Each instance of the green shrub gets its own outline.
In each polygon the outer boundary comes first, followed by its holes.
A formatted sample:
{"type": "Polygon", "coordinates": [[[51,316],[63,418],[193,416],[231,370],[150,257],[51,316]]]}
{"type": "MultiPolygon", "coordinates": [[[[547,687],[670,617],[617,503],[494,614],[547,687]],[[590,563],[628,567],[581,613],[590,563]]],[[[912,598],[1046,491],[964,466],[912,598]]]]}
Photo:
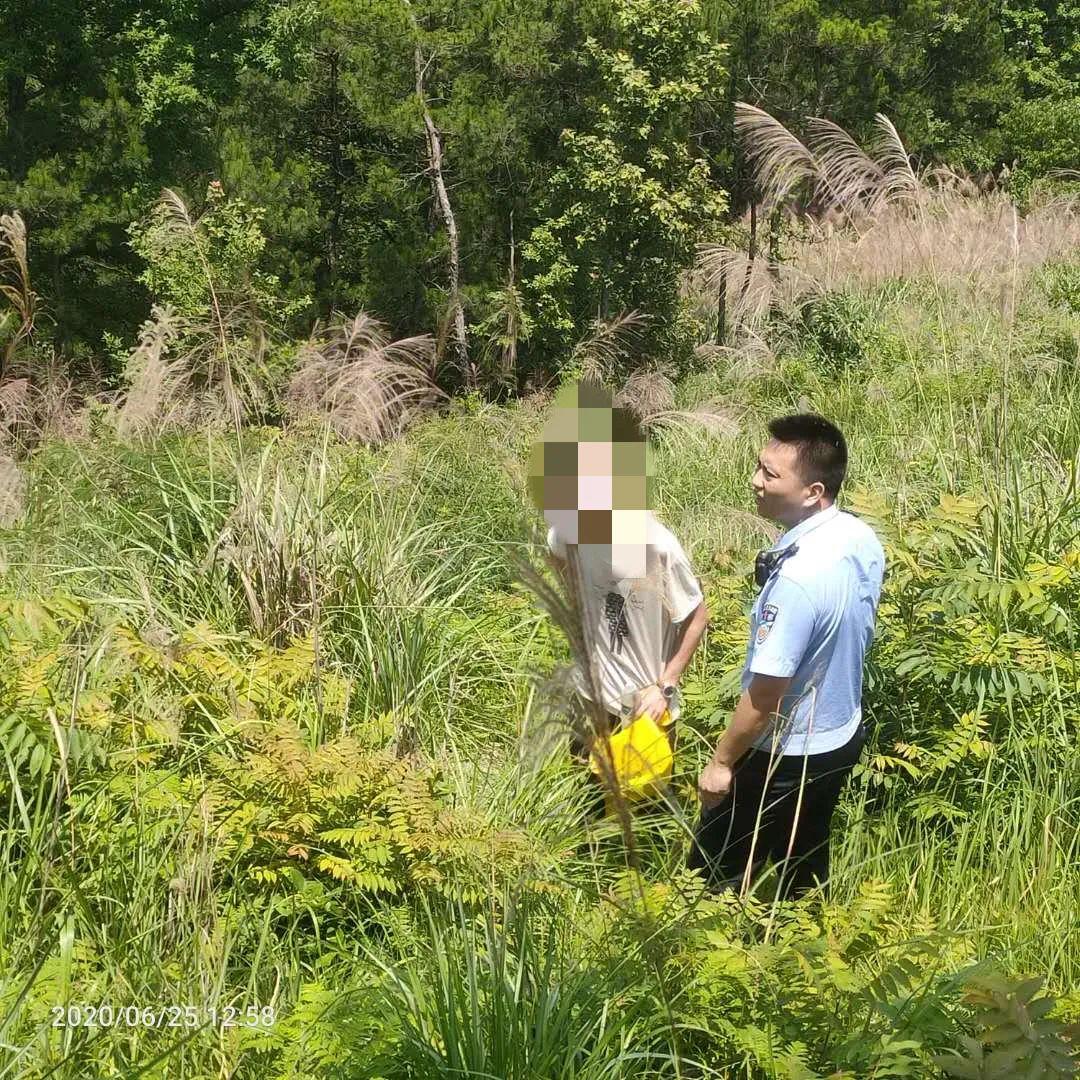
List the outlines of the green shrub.
{"type": "Polygon", "coordinates": [[[807,349],[816,369],[833,376],[850,370],[866,373],[872,364],[876,370],[888,370],[897,353],[897,342],[882,325],[879,311],[864,296],[847,293],[828,293],[810,301],[802,310],[802,328],[807,349]]]}

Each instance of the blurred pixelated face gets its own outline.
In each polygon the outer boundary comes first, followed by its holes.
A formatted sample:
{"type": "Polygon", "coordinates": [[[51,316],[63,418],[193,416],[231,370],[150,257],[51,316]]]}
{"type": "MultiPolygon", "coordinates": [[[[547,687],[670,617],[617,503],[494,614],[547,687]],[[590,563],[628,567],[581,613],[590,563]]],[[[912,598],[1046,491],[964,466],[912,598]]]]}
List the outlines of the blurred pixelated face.
{"type": "Polygon", "coordinates": [[[612,408],[610,396],[603,388],[592,384],[576,384],[563,388],[556,397],[539,442],[534,445],[529,476],[531,497],[561,540],[570,544],[645,545],[645,514],[650,506],[651,463],[647,445],[630,416],[622,410],[612,408]]]}

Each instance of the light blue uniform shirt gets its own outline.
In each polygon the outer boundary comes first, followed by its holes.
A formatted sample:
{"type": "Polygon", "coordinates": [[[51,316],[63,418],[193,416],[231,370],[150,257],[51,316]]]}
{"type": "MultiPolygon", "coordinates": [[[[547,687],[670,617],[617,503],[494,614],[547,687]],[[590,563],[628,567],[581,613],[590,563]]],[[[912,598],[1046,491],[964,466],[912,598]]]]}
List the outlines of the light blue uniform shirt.
{"type": "Polygon", "coordinates": [[[740,685],[747,690],[754,674],[793,678],[780,707],[780,718],[753,745],[758,749],[795,755],[823,753],[844,746],[855,733],[860,723],[864,657],[872,641],[885,564],[884,551],[872,529],[858,518],[842,512],[834,505],[813,515],[784,534],[770,550],[779,551],[797,543],[797,551],[783,561],[764,586],[753,607],[748,653],[740,685]]]}

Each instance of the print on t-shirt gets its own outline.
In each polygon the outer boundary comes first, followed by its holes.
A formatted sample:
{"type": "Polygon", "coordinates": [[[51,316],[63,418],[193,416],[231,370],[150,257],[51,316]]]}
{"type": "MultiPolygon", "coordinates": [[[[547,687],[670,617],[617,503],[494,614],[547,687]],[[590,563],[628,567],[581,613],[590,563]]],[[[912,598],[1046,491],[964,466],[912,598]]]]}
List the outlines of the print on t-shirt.
{"type": "Polygon", "coordinates": [[[605,599],[605,612],[609,633],[609,648],[614,654],[618,655],[622,653],[623,638],[629,634],[629,628],[624,610],[625,606],[625,599],[620,593],[612,591],[607,593],[605,599]]]}
{"type": "MultiPolygon", "coordinates": [[[[588,678],[579,665],[575,665],[574,686],[586,698],[595,686],[607,711],[617,715],[624,710],[626,697],[656,682],[677,646],[678,622],[689,616],[702,599],[700,586],[679,541],[654,517],[649,514],[644,576],[621,572],[625,560],[615,546],[595,544],[567,545],[549,528],[548,545],[554,557],[568,562],[581,581],[582,628],[592,672],[588,678]]],[[[678,716],[678,697],[670,705],[673,719],[678,716]]]]}

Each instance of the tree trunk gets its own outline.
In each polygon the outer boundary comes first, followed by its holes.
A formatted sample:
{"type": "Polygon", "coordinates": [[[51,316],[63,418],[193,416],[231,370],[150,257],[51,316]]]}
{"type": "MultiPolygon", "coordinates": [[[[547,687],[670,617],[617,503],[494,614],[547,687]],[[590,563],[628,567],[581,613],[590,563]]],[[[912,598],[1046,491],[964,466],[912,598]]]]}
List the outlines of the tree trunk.
{"type": "Polygon", "coordinates": [[[449,250],[449,287],[453,334],[453,345],[455,361],[471,388],[475,387],[475,372],[468,364],[466,329],[460,295],[460,256],[458,230],[443,175],[441,139],[427,103],[424,86],[425,64],[420,42],[420,29],[411,5],[405,1],[414,32],[414,61],[417,96],[422,112],[425,129],[428,155],[428,168],[437,205],[447,234],[449,250]]]}
{"type": "Polygon", "coordinates": [[[333,179],[333,194],[328,232],[327,266],[332,304],[336,300],[338,280],[341,213],[343,200],[342,185],[342,151],[340,117],[339,63],[340,57],[335,48],[329,53],[330,111],[329,123],[330,131],[330,160],[333,179]]]}
{"type": "Polygon", "coordinates": [[[513,223],[513,208],[509,215],[509,261],[508,284],[508,319],[506,329],[506,343],[502,358],[502,368],[501,375],[505,387],[516,386],[518,381],[517,347],[520,329],[518,319],[516,292],[516,272],[515,243],[513,223]]]}
{"type": "Polygon", "coordinates": [[[20,73],[9,73],[6,77],[6,99],[5,104],[8,165],[12,178],[17,182],[24,181],[26,173],[25,150],[25,134],[26,112],[29,101],[27,89],[27,75],[20,73]]]}
{"type": "Polygon", "coordinates": [[[758,224],[756,199],[751,195],[750,212],[750,233],[748,249],[748,261],[742,289],[741,297],[745,298],[751,283],[754,265],[757,254],[757,240],[758,224]]]}
{"type": "Polygon", "coordinates": [[[717,318],[716,341],[717,345],[724,345],[727,335],[727,289],[728,285],[727,276],[727,267],[726,263],[721,267],[717,298],[717,318]]]}
{"type": "Polygon", "coordinates": [[[779,247],[782,218],[781,206],[776,206],[773,211],[770,218],[769,233],[769,252],[768,256],[769,270],[774,278],[779,278],[779,247]]]}
{"type": "Polygon", "coordinates": [[[326,177],[325,186],[319,185],[318,190],[321,205],[325,208],[325,226],[320,247],[320,257],[315,271],[316,295],[322,298],[320,308],[322,317],[329,317],[337,310],[339,302],[339,274],[341,247],[341,229],[345,181],[344,145],[346,124],[340,88],[340,52],[336,45],[330,44],[314,53],[323,75],[310,117],[305,125],[311,134],[312,153],[322,166],[326,177]]]}

